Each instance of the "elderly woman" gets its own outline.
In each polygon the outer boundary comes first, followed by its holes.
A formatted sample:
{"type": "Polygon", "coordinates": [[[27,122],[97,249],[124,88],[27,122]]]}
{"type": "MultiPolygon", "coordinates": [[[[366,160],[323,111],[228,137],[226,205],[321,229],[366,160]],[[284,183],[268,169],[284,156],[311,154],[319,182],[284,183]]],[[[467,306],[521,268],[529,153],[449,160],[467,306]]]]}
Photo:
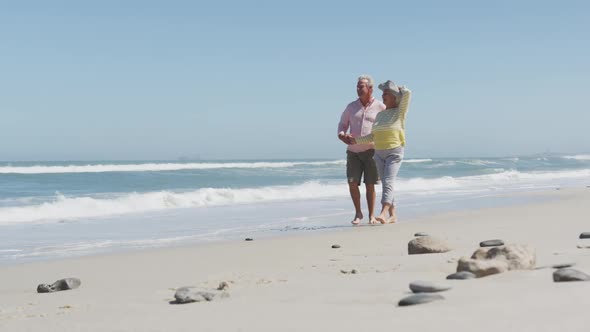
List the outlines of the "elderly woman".
{"type": "Polygon", "coordinates": [[[405,121],[406,115],[410,101],[411,91],[403,86],[401,87],[396,86],[392,81],[388,80],[377,87],[383,91],[382,96],[386,109],[378,114],[373,125],[371,134],[364,136],[355,138],[348,136],[347,141],[352,144],[361,144],[374,142],[375,146],[375,150],[374,159],[376,163],[377,169],[382,182],[382,209],[380,214],[376,219],[383,224],[389,223],[393,223],[397,220],[395,212],[394,187],[394,182],[401,165],[404,153],[405,139],[405,121]]]}

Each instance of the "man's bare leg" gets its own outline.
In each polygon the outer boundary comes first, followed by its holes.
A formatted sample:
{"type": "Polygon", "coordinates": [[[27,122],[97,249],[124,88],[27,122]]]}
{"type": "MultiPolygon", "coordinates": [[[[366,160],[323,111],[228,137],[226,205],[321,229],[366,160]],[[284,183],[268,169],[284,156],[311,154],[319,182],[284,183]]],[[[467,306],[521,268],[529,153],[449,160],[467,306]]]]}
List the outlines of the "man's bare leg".
{"type": "Polygon", "coordinates": [[[354,225],[358,225],[362,219],[363,217],[361,209],[360,195],[361,196],[358,182],[349,182],[349,190],[355,209],[355,216],[351,223],[354,225]]]}
{"type": "Polygon", "coordinates": [[[376,185],[367,183],[365,184],[366,190],[366,198],[368,207],[369,215],[369,224],[376,224],[377,222],[374,215],[374,206],[376,197],[375,190],[375,186],[376,185]]]}

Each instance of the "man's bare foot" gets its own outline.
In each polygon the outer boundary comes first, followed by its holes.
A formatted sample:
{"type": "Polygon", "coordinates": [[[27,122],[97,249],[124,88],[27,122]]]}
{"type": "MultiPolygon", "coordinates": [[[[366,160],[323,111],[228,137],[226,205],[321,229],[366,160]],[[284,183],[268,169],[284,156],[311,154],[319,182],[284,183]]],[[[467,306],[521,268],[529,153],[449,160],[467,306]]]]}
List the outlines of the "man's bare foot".
{"type": "Polygon", "coordinates": [[[360,216],[358,215],[350,222],[354,225],[359,225],[363,217],[362,215],[360,216]]]}
{"type": "Polygon", "coordinates": [[[390,216],[387,221],[387,223],[392,224],[397,222],[397,216],[395,215],[391,216],[390,216]]]}

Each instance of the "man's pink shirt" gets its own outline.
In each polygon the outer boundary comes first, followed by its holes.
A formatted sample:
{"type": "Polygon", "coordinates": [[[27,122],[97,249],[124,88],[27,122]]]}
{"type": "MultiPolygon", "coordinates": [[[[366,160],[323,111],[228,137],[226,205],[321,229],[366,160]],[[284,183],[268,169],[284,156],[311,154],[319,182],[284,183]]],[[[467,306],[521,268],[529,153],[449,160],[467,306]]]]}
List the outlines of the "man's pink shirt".
{"type": "MultiPolygon", "coordinates": [[[[341,116],[341,117],[338,127],[338,133],[342,132],[346,133],[350,128],[350,134],[354,137],[358,137],[370,134],[377,114],[381,111],[386,109],[386,106],[380,101],[373,98],[371,102],[364,108],[359,98],[349,104],[348,104],[341,116]]],[[[368,144],[360,144],[348,145],[348,151],[354,152],[356,153],[366,151],[370,149],[374,149],[374,143],[368,144]]]]}

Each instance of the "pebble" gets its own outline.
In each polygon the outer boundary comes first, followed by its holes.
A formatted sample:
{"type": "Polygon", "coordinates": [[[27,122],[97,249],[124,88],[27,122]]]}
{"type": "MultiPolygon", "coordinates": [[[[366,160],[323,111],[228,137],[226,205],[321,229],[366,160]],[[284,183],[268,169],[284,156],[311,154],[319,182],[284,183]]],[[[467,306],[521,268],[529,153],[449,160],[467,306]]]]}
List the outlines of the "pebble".
{"type": "Polygon", "coordinates": [[[504,243],[503,241],[498,239],[493,239],[495,240],[489,240],[480,242],[480,247],[487,247],[500,246],[504,245],[504,243]]]}
{"type": "Polygon", "coordinates": [[[590,280],[590,276],[580,271],[574,269],[568,268],[562,268],[564,269],[559,269],[555,271],[554,270],[553,277],[554,282],[580,281],[588,281],[590,280]]]}
{"type": "Polygon", "coordinates": [[[424,232],[418,232],[414,234],[415,237],[428,236],[428,234],[424,232]]]}
{"type": "Polygon", "coordinates": [[[253,238],[245,238],[245,241],[253,241],[253,238]]]}
{"type": "Polygon", "coordinates": [[[399,301],[398,305],[401,306],[409,306],[411,305],[427,303],[438,300],[442,300],[445,298],[440,295],[436,294],[415,294],[410,296],[406,297],[399,301]]]}
{"type": "Polygon", "coordinates": [[[354,269],[353,269],[349,271],[347,270],[340,270],[341,273],[346,274],[357,274],[358,272],[358,270],[354,269]]]}
{"type": "Polygon", "coordinates": [[[433,282],[421,281],[414,281],[409,284],[409,288],[415,293],[428,293],[445,291],[451,289],[452,287],[448,285],[439,284],[431,283],[433,282]]]}
{"type": "Polygon", "coordinates": [[[579,238],[582,239],[586,239],[590,238],[590,232],[584,232],[580,234],[579,238]]]}
{"type": "Polygon", "coordinates": [[[331,248],[336,249],[340,248],[342,247],[338,244],[335,244],[331,246],[331,248]]]}
{"type": "Polygon", "coordinates": [[[446,279],[451,280],[461,280],[472,279],[476,278],[476,275],[474,273],[467,271],[460,271],[462,272],[458,272],[448,275],[446,278],[446,279]]]}

